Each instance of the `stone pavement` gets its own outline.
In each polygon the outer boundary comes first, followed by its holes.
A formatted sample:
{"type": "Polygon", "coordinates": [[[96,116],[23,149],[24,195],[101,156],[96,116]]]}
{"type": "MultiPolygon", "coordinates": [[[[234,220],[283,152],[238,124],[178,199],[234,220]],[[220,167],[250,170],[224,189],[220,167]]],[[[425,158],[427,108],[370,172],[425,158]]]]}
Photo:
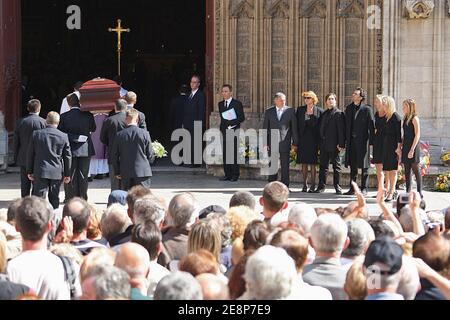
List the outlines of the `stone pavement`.
{"type": "MultiPolygon", "coordinates": [[[[174,195],[184,192],[190,192],[194,193],[199,203],[199,207],[204,208],[210,205],[219,205],[227,209],[230,198],[234,192],[243,190],[252,192],[259,199],[266,183],[261,181],[242,180],[236,183],[221,182],[215,177],[207,175],[203,170],[193,170],[177,167],[161,167],[155,169],[153,181],[153,191],[156,195],[164,197],[169,201],[174,195]]],[[[305,202],[317,207],[335,208],[346,205],[356,198],[345,196],[336,196],[333,189],[328,189],[326,194],[314,195],[301,193],[301,186],[296,184],[291,187],[290,203],[305,202]]],[[[20,186],[18,173],[0,174],[0,208],[4,208],[14,199],[20,197],[20,186]]],[[[96,204],[100,208],[105,208],[110,190],[109,178],[101,180],[95,180],[90,184],[89,195],[89,201],[96,204]]],[[[450,205],[450,194],[435,193],[425,192],[425,197],[429,210],[440,210],[450,205]]],[[[367,201],[371,216],[379,215],[380,211],[372,196],[376,195],[375,190],[369,194],[367,201]]],[[[64,197],[63,191],[60,196],[61,201],[64,197]]],[[[262,208],[258,205],[258,211],[262,208]]]]}

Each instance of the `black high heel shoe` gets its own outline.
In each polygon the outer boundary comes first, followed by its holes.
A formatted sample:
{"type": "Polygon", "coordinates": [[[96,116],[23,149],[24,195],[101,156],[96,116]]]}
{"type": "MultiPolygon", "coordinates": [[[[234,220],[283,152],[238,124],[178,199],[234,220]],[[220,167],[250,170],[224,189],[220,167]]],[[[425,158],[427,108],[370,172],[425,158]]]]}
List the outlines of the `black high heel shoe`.
{"type": "Polygon", "coordinates": [[[302,192],[305,193],[309,192],[308,191],[308,187],[306,184],[303,188],[302,192]]]}

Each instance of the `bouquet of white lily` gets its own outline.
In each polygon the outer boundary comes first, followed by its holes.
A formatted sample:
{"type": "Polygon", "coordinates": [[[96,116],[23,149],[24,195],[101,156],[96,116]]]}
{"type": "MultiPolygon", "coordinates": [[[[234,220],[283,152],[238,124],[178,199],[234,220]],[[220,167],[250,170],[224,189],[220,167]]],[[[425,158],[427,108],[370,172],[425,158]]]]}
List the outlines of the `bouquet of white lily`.
{"type": "Polygon", "coordinates": [[[156,158],[163,158],[168,156],[168,152],[167,152],[162,144],[157,141],[155,141],[152,143],[152,147],[154,151],[156,158]]]}

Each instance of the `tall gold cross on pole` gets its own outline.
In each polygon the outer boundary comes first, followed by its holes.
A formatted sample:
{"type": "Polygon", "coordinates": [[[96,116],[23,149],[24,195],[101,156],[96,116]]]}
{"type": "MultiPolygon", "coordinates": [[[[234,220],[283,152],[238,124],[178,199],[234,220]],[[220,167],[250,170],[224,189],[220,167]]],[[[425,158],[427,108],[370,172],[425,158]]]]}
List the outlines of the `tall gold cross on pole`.
{"type": "Polygon", "coordinates": [[[121,53],[122,49],[121,42],[121,36],[123,32],[127,32],[128,33],[132,30],[122,28],[121,21],[122,23],[121,19],[118,19],[117,22],[117,27],[113,29],[114,28],[108,28],[109,32],[116,32],[118,37],[117,47],[118,57],[118,74],[120,77],[121,73],[121,53]]]}

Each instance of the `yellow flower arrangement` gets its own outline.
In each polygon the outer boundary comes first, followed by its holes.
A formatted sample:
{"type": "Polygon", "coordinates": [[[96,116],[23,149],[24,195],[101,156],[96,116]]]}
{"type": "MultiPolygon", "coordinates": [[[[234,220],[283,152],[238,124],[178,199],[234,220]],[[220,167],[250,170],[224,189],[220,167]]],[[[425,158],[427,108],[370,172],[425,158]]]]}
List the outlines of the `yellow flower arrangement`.
{"type": "Polygon", "coordinates": [[[444,152],[441,157],[441,160],[445,166],[450,166],[450,150],[449,150],[445,152],[444,152]]]}
{"type": "Polygon", "coordinates": [[[450,192],[450,172],[447,172],[447,173],[439,175],[436,182],[436,186],[435,187],[437,192],[450,192]]]}

